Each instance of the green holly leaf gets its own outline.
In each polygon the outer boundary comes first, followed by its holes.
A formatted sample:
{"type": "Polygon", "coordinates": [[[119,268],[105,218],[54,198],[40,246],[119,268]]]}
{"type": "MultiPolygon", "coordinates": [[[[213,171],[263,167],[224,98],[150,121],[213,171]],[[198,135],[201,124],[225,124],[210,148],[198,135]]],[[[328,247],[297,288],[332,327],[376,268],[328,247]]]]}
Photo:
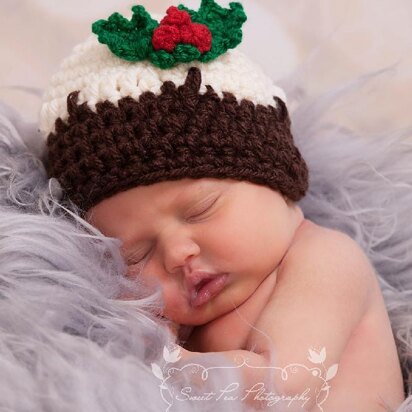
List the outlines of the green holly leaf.
{"type": "Polygon", "coordinates": [[[128,61],[138,61],[146,59],[151,51],[153,50],[151,40],[154,29],[158,27],[159,23],[155,20],[151,18],[150,14],[145,10],[143,6],[132,6],[133,15],[130,21],[118,13],[114,13],[106,20],[98,20],[92,24],[92,30],[98,37],[99,42],[107,45],[112,52],[117,56],[128,61]]]}
{"type": "Polygon", "coordinates": [[[171,53],[164,50],[154,50],[152,43],[153,31],[160,25],[157,21],[151,18],[142,5],[132,7],[133,15],[130,21],[118,13],[114,13],[106,20],[99,20],[93,23],[92,30],[98,37],[99,42],[107,45],[116,56],[129,61],[139,61],[147,59],[159,68],[168,69],[180,63],[186,63],[196,60],[203,62],[211,61],[227,51],[228,49],[236,47],[242,41],[242,34],[241,27],[247,18],[242,5],[236,2],[230,3],[228,9],[221,7],[213,0],[202,0],[201,5],[198,11],[191,10],[182,5],[177,6],[181,10],[185,10],[190,14],[192,22],[206,25],[212,34],[211,50],[203,54],[194,46],[187,44],[178,44],[171,53]]]}
{"type": "Polygon", "coordinates": [[[164,69],[169,68],[170,68],[176,65],[176,61],[173,55],[164,50],[160,50],[156,51],[153,50],[150,55],[150,61],[156,66],[164,69]]]}
{"type": "Polygon", "coordinates": [[[177,6],[179,9],[187,11],[190,15],[193,22],[204,24],[208,27],[212,34],[212,45],[211,50],[204,54],[199,60],[206,62],[214,59],[231,48],[235,48],[242,40],[242,25],[247,19],[242,4],[235,2],[231,2],[228,9],[221,7],[213,0],[202,0],[200,8],[197,12],[189,9],[182,5],[177,6]]]}

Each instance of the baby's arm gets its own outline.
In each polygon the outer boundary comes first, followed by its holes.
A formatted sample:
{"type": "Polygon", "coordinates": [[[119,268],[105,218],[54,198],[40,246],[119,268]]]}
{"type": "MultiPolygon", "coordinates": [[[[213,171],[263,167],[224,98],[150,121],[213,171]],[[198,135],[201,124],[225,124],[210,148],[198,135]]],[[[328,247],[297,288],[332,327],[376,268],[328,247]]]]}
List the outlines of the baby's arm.
{"type": "MultiPolygon", "coordinates": [[[[257,352],[263,355],[269,360],[271,349],[275,358],[271,363],[282,368],[293,363],[297,363],[312,367],[322,366],[308,362],[309,349],[326,347],[326,359],[324,363],[326,370],[333,364],[338,364],[352,333],[364,315],[370,303],[372,286],[375,274],[371,264],[357,243],[343,233],[332,231],[328,231],[306,245],[299,245],[300,250],[287,262],[280,273],[271,299],[258,320],[248,340],[248,347],[254,347],[257,352]]],[[[312,394],[321,388],[314,386],[314,381],[309,382],[310,373],[291,375],[287,381],[275,380],[277,389],[281,392],[293,396],[301,393],[309,386],[312,394]]],[[[313,396],[306,407],[314,406],[315,400],[313,396]]],[[[333,387],[333,381],[329,384],[333,387]]]]}

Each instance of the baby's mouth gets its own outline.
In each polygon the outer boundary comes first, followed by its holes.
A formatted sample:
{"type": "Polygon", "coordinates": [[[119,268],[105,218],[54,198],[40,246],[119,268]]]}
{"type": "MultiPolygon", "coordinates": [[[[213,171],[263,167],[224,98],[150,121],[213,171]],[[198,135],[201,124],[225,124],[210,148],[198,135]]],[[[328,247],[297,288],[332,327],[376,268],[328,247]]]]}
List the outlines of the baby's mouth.
{"type": "Polygon", "coordinates": [[[189,282],[191,281],[189,288],[189,302],[192,307],[198,307],[203,305],[207,303],[223,289],[227,282],[228,274],[223,273],[219,274],[212,274],[204,272],[196,272],[189,277],[189,282]]]}

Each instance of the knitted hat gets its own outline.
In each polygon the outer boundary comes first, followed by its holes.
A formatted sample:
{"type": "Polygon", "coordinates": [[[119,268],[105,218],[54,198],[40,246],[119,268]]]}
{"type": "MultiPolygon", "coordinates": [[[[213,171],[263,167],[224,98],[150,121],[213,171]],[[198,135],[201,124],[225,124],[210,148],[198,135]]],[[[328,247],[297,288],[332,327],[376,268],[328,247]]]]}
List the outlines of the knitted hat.
{"type": "Polygon", "coordinates": [[[231,178],[268,186],[295,202],[305,195],[308,185],[308,172],[306,164],[293,142],[284,92],[236,47],[242,40],[241,26],[247,18],[240,3],[231,3],[227,10],[210,0],[203,0],[198,11],[189,10],[182,5],[169,8],[160,23],[151,17],[142,6],[133,6],[130,20],[115,12],[108,19],[95,22],[92,27],[95,34],[74,48],[72,55],[64,61],[59,72],[52,78],[50,88],[45,94],[40,116],[40,129],[46,141],[46,167],[48,176],[57,178],[67,196],[84,211],[116,193],[138,186],[185,178],[231,178]]]}

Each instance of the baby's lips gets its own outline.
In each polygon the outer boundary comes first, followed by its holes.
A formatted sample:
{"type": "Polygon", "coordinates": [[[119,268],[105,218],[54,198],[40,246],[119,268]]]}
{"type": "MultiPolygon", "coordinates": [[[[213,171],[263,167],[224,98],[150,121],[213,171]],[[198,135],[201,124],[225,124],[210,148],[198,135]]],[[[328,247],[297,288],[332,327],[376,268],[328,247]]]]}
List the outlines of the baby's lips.
{"type": "Polygon", "coordinates": [[[219,272],[221,273],[213,273],[205,271],[194,271],[185,277],[186,287],[188,300],[192,307],[192,303],[198,300],[199,287],[202,288],[202,286],[209,282],[207,281],[212,281],[224,275],[227,277],[227,273],[219,272]]]}
{"type": "Polygon", "coordinates": [[[212,299],[222,291],[225,286],[227,282],[228,274],[223,273],[216,276],[212,278],[207,279],[205,282],[201,282],[200,286],[196,290],[190,297],[190,306],[194,308],[204,305],[212,299]]]}
{"type": "Polygon", "coordinates": [[[195,270],[186,276],[185,280],[186,282],[186,287],[188,294],[189,297],[192,297],[194,293],[196,293],[197,286],[203,281],[218,276],[218,274],[216,273],[206,272],[208,271],[195,270]]]}

